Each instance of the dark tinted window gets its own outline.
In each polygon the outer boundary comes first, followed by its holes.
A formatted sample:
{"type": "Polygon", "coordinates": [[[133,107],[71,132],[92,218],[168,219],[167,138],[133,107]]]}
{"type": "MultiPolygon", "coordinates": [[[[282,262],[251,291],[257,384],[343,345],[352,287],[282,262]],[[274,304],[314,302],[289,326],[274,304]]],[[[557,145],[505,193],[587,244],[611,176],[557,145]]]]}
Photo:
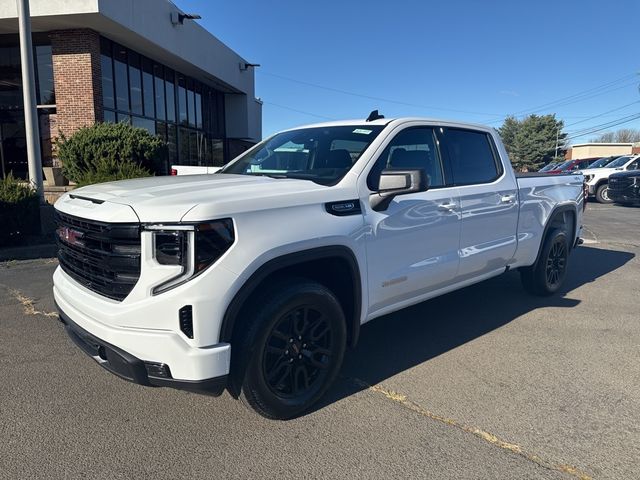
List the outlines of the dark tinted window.
{"type": "Polygon", "coordinates": [[[55,104],[54,86],[53,79],[52,54],[52,47],[49,45],[40,45],[35,46],[36,60],[36,74],[38,82],[38,96],[37,101],[39,105],[51,105],[55,104]]]}
{"type": "Polygon", "coordinates": [[[636,170],[640,169],[640,160],[638,159],[635,160],[635,161],[628,165],[627,170],[636,170]]]}
{"type": "Polygon", "coordinates": [[[489,136],[485,133],[470,130],[454,129],[444,129],[444,137],[451,164],[454,183],[460,185],[487,183],[497,179],[501,173],[501,169],[495,156],[489,136]]]}
{"type": "Polygon", "coordinates": [[[114,68],[115,78],[116,100],[116,106],[118,110],[125,111],[129,111],[129,90],[127,69],[128,71],[126,50],[124,48],[114,45],[114,68]]]}
{"type": "Polygon", "coordinates": [[[408,128],[397,134],[378,159],[368,178],[368,187],[374,191],[378,189],[380,173],[385,169],[424,169],[429,179],[429,187],[437,187],[445,185],[441,159],[437,149],[433,128],[408,128]]]}
{"type": "Polygon", "coordinates": [[[163,76],[163,71],[162,67],[158,65],[153,66],[154,77],[155,105],[156,117],[161,120],[166,120],[165,107],[165,101],[170,100],[169,95],[173,96],[173,90],[165,95],[165,82],[163,76]]]}
{"type": "Polygon", "coordinates": [[[154,87],[153,70],[151,61],[147,59],[143,59],[143,84],[144,106],[144,112],[145,116],[153,118],[155,116],[154,99],[154,87]]]}
{"type": "Polygon", "coordinates": [[[142,83],[140,65],[140,58],[138,54],[131,52],[129,54],[129,74],[130,92],[131,112],[138,114],[143,114],[142,83]]]}

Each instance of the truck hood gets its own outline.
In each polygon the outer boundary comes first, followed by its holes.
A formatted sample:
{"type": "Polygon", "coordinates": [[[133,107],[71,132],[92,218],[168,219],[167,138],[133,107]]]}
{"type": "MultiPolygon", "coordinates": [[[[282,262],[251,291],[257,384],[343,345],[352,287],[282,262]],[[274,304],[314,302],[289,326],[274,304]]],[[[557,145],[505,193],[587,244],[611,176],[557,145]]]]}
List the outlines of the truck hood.
{"type": "Polygon", "coordinates": [[[595,174],[597,174],[595,175],[602,174],[602,176],[607,176],[612,173],[619,171],[621,171],[616,168],[606,168],[602,168],[584,169],[579,171],[584,175],[595,174]]]}
{"type": "Polygon", "coordinates": [[[106,209],[101,204],[113,204],[130,207],[141,222],[159,222],[202,221],[246,211],[253,211],[311,203],[331,201],[331,196],[341,198],[339,186],[328,187],[305,180],[295,179],[276,179],[264,176],[233,175],[227,174],[170,176],[127,180],[86,186],[67,193],[56,203],[56,208],[71,214],[72,203],[82,202],[101,205],[100,211],[106,209]],[[336,195],[327,194],[332,190],[336,195]]]}

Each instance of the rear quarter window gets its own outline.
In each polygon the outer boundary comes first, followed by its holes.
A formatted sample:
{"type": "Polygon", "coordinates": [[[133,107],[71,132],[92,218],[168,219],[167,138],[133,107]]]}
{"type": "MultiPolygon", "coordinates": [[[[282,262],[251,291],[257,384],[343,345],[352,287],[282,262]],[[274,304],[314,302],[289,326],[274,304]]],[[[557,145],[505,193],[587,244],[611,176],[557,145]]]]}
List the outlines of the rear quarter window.
{"type": "Polygon", "coordinates": [[[464,129],[446,128],[443,132],[443,137],[448,155],[454,182],[455,185],[464,185],[489,183],[500,177],[502,173],[502,166],[500,162],[493,142],[488,134],[484,132],[464,129]]]}

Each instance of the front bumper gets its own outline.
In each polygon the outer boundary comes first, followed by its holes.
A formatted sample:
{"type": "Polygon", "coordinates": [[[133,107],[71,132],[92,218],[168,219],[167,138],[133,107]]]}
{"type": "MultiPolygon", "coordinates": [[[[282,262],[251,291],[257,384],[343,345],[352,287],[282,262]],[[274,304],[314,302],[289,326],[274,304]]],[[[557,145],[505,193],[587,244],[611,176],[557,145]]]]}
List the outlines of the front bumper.
{"type": "Polygon", "coordinates": [[[640,205],[640,192],[633,193],[629,194],[625,193],[615,193],[609,192],[609,197],[613,202],[623,204],[636,205],[640,205]]]}
{"type": "Polygon", "coordinates": [[[217,396],[223,392],[227,385],[227,374],[210,378],[194,380],[183,380],[173,378],[170,365],[153,361],[144,361],[128,352],[99,338],[85,330],[72,320],[56,302],[56,306],[61,321],[64,325],[68,335],[81,350],[91,357],[104,368],[123,379],[145,386],[164,386],[217,396]]]}

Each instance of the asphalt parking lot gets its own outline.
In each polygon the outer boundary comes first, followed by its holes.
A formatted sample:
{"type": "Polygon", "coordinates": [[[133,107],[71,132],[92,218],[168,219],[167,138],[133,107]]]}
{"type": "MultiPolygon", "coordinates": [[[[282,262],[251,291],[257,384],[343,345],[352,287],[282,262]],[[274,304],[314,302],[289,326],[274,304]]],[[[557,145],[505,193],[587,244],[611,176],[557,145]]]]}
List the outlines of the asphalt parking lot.
{"type": "Polygon", "coordinates": [[[545,300],[524,293],[514,272],[376,320],[363,328],[359,347],[349,353],[339,381],[317,409],[296,420],[281,422],[263,420],[226,394],[216,399],[168,389],[146,388],[127,383],[106,372],[73,345],[55,316],[50,281],[56,262],[52,259],[0,263],[0,478],[429,478],[445,479],[512,478],[640,478],[640,260],[640,209],[590,203],[585,218],[585,243],[571,256],[569,277],[562,294],[545,300]]]}

